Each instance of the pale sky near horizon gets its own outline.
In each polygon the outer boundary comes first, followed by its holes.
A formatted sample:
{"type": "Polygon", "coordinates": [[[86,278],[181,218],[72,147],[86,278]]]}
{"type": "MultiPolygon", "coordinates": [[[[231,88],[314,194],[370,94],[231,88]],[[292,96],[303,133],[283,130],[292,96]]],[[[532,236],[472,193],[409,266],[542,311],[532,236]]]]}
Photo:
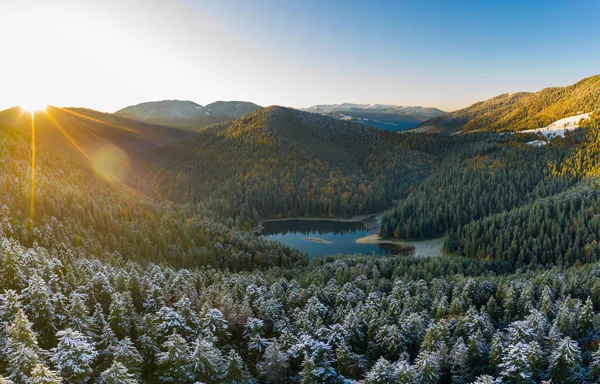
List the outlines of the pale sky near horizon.
{"type": "Polygon", "coordinates": [[[0,61],[0,110],[19,104],[48,104],[60,106],[81,106],[109,112],[144,101],[171,99],[192,100],[203,105],[218,100],[246,100],[262,105],[276,104],[297,107],[344,102],[431,106],[450,111],[505,92],[535,91],[545,87],[567,85],[600,72],[600,1],[425,1],[376,0],[372,1],[336,0],[158,0],[154,1],[70,0],[0,0],[0,41],[3,51],[0,61]]]}

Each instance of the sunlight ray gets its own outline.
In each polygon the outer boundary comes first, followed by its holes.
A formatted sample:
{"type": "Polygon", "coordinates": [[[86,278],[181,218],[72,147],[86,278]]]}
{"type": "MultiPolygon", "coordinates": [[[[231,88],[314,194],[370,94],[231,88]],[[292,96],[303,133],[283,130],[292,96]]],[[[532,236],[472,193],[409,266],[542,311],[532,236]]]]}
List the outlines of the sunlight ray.
{"type": "Polygon", "coordinates": [[[30,202],[30,220],[34,220],[35,210],[35,175],[36,159],[35,136],[35,112],[31,110],[31,179],[30,202]]]}
{"type": "Polygon", "coordinates": [[[138,130],[122,126],[114,124],[82,114],[75,112],[65,108],[54,107],[54,108],[59,110],[81,118],[112,127],[125,131],[134,133],[138,134],[142,133],[138,130]]]}
{"type": "Polygon", "coordinates": [[[46,113],[46,114],[48,118],[60,131],[75,148],[76,148],[91,164],[92,160],[90,157],[81,147],[64,129],[56,120],[54,117],[52,117],[50,113],[46,113]]]}

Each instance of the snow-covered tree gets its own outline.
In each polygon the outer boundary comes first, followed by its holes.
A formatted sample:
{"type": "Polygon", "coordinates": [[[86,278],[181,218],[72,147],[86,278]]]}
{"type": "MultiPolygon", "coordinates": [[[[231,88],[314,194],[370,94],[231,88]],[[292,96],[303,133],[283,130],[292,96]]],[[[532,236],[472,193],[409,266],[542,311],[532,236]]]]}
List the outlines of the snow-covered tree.
{"type": "Polygon", "coordinates": [[[13,322],[9,327],[5,353],[7,360],[7,366],[6,370],[9,375],[8,378],[18,384],[26,383],[33,368],[43,360],[44,354],[42,350],[38,345],[37,336],[32,329],[32,325],[23,311],[19,308],[13,322]]]}
{"type": "Polygon", "coordinates": [[[188,352],[188,347],[183,337],[175,333],[168,337],[166,342],[163,345],[163,352],[159,353],[158,357],[159,373],[159,378],[162,383],[188,383],[193,381],[195,377],[192,360],[188,352]]]}
{"type": "Polygon", "coordinates": [[[234,350],[230,350],[228,354],[224,358],[224,364],[222,380],[223,383],[232,384],[240,384],[249,382],[248,375],[243,361],[241,356],[234,350]]]}
{"type": "Polygon", "coordinates": [[[112,345],[110,352],[114,361],[120,363],[127,368],[128,372],[133,375],[133,377],[137,379],[141,376],[143,360],[141,356],[128,336],[112,345]]]}
{"type": "Polygon", "coordinates": [[[227,322],[222,313],[219,309],[209,307],[205,305],[202,310],[200,318],[200,329],[202,333],[205,337],[215,337],[218,339],[223,338],[226,334],[228,326],[227,322]]]}
{"type": "Polygon", "coordinates": [[[433,384],[437,383],[441,375],[441,364],[439,356],[434,352],[425,352],[419,354],[415,362],[415,367],[419,378],[419,382],[425,384],[433,384]]]}
{"type": "Polygon", "coordinates": [[[452,378],[453,382],[458,384],[465,383],[469,382],[469,370],[470,368],[468,364],[469,362],[468,349],[463,340],[460,336],[455,343],[451,352],[450,358],[452,363],[451,366],[452,378]]]}
{"type": "Polygon", "coordinates": [[[224,364],[223,358],[220,351],[216,348],[210,340],[202,337],[199,337],[194,344],[190,357],[194,372],[198,380],[215,381],[223,376],[224,364]]]}
{"type": "Polygon", "coordinates": [[[88,380],[92,373],[92,364],[97,355],[94,345],[90,343],[86,337],[78,331],[75,331],[69,328],[63,331],[58,332],[59,343],[52,351],[53,354],[51,359],[61,376],[66,379],[71,383],[84,383],[88,380]]]}
{"type": "Polygon", "coordinates": [[[591,370],[592,373],[595,377],[600,378],[600,349],[595,350],[597,351],[592,352],[591,356],[591,360],[590,364],[591,370]]]}
{"type": "Polygon", "coordinates": [[[120,362],[116,361],[112,363],[110,368],[106,370],[101,373],[99,383],[102,384],[135,384],[139,382],[135,375],[129,372],[125,365],[120,362]]]}
{"type": "Polygon", "coordinates": [[[58,373],[49,369],[43,364],[38,364],[32,371],[29,379],[28,384],[59,384],[63,382],[63,380],[58,374],[58,373]]]}
{"type": "Polygon", "coordinates": [[[246,323],[244,330],[243,335],[247,342],[247,346],[249,351],[253,351],[258,354],[262,353],[264,349],[266,344],[266,339],[262,338],[263,332],[264,324],[262,320],[254,318],[249,318],[246,323]]]}
{"type": "Polygon", "coordinates": [[[499,384],[501,383],[500,379],[497,379],[491,376],[487,375],[480,375],[482,376],[478,376],[472,384],[499,384]]]}
{"type": "Polygon", "coordinates": [[[501,370],[501,377],[507,381],[517,383],[528,383],[533,382],[533,370],[531,364],[530,355],[531,351],[530,344],[520,342],[518,343],[508,345],[504,351],[502,357],[502,362],[499,367],[501,370]]]}
{"type": "Polygon", "coordinates": [[[550,358],[550,371],[552,379],[558,382],[565,382],[575,371],[579,369],[581,361],[581,351],[576,341],[573,340],[569,337],[565,337],[560,343],[557,349],[552,354],[550,358]]]}
{"type": "Polygon", "coordinates": [[[186,321],[182,315],[172,308],[168,306],[163,306],[156,315],[156,328],[159,332],[158,337],[164,339],[175,332],[185,338],[184,335],[189,335],[192,333],[192,329],[187,326],[186,321]]]}
{"type": "Polygon", "coordinates": [[[34,273],[29,279],[27,288],[23,290],[24,309],[33,325],[33,329],[38,333],[41,346],[48,348],[54,343],[56,330],[55,317],[55,309],[53,297],[53,293],[48,286],[42,277],[34,273]]]}
{"type": "Polygon", "coordinates": [[[129,335],[133,324],[132,314],[135,313],[130,295],[119,292],[115,292],[111,297],[110,312],[108,317],[108,321],[116,337],[122,339],[129,335]]]}
{"type": "Polygon", "coordinates": [[[186,340],[191,341],[198,336],[197,334],[200,327],[200,319],[196,311],[192,307],[191,300],[187,297],[183,297],[173,305],[178,314],[182,317],[184,321],[185,327],[180,331],[186,340]]]}
{"type": "Polygon", "coordinates": [[[260,361],[257,366],[259,377],[268,383],[277,383],[286,381],[288,376],[287,374],[289,367],[289,356],[286,352],[281,351],[276,341],[272,341],[267,346],[261,360],[260,361]]]}
{"type": "Polygon", "coordinates": [[[78,331],[89,338],[92,339],[94,335],[93,330],[94,327],[93,320],[89,315],[89,311],[86,302],[86,296],[80,293],[74,292],[69,296],[69,303],[67,307],[67,314],[66,321],[69,327],[78,331]]]}
{"type": "Polygon", "coordinates": [[[583,307],[582,308],[578,323],[578,330],[580,335],[585,338],[589,337],[589,333],[593,330],[594,322],[594,316],[593,305],[592,301],[590,297],[588,297],[583,307]]]}
{"type": "Polygon", "coordinates": [[[365,384],[386,384],[391,383],[394,379],[394,368],[392,364],[384,358],[380,358],[375,364],[367,373],[365,376],[365,384]]]}
{"type": "Polygon", "coordinates": [[[414,366],[412,366],[408,360],[408,356],[406,355],[399,359],[393,367],[394,369],[393,374],[395,382],[399,384],[413,384],[418,382],[418,376],[414,366]]]}
{"type": "Polygon", "coordinates": [[[0,384],[16,384],[11,380],[7,379],[1,376],[0,377],[0,384]]]}

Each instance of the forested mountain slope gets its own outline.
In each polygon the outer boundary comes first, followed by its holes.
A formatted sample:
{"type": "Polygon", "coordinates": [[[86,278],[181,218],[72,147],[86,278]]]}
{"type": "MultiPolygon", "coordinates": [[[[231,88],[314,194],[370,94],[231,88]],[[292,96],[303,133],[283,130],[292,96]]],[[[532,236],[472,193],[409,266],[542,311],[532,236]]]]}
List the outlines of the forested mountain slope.
{"type": "Polygon", "coordinates": [[[0,125],[11,127],[30,137],[32,133],[32,116],[34,120],[34,130],[36,139],[46,145],[47,150],[52,148],[66,153],[84,163],[90,165],[100,172],[109,173],[121,178],[129,166],[129,158],[131,154],[145,150],[162,146],[187,136],[188,133],[171,128],[143,123],[119,117],[114,115],[81,108],[63,108],[49,107],[44,111],[38,111],[33,115],[17,107],[6,110],[0,112],[0,125]]]}
{"type": "Polygon", "coordinates": [[[509,131],[518,131],[543,127],[559,119],[570,116],[600,110],[600,74],[582,80],[570,86],[562,87],[547,88],[535,93],[524,92],[500,95],[491,99],[476,103],[466,108],[436,117],[423,123],[419,128],[425,130],[446,133],[462,131],[490,131],[494,132],[509,131]]]}
{"type": "Polygon", "coordinates": [[[145,263],[151,262],[183,267],[209,265],[235,269],[247,269],[276,264],[286,265],[306,261],[306,256],[282,246],[259,239],[250,234],[206,220],[212,213],[168,203],[158,203],[112,179],[83,163],[68,153],[64,154],[51,144],[37,141],[35,154],[36,170],[33,182],[31,172],[31,139],[16,129],[0,126],[0,195],[0,234],[19,240],[25,246],[39,244],[53,251],[69,251],[75,256],[81,252],[89,257],[133,260],[145,263]]]}
{"type": "Polygon", "coordinates": [[[285,217],[308,216],[320,217],[349,216],[380,211],[389,207],[394,199],[402,196],[429,174],[431,155],[409,149],[415,137],[385,132],[359,124],[341,121],[325,116],[279,107],[269,107],[260,109],[232,122],[211,126],[180,142],[143,153],[136,168],[141,170],[142,177],[136,184],[146,191],[159,191],[161,197],[178,202],[199,202],[219,198],[234,206],[233,212],[256,210],[262,217],[285,217]]]}

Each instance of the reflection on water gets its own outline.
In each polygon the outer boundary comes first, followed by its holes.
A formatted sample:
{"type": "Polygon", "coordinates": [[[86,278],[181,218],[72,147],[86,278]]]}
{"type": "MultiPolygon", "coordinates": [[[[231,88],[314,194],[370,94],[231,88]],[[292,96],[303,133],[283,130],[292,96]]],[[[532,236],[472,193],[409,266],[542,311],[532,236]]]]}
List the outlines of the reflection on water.
{"type": "Polygon", "coordinates": [[[357,244],[355,240],[375,233],[377,228],[367,228],[363,222],[344,222],[321,220],[287,220],[285,221],[272,221],[263,223],[264,228],[260,234],[269,240],[278,241],[304,252],[311,257],[318,255],[323,256],[335,253],[355,254],[359,253],[366,254],[409,254],[411,251],[389,244],[357,244]],[[314,238],[323,240],[318,242],[314,238]],[[307,238],[313,238],[311,242],[307,238]]]}

